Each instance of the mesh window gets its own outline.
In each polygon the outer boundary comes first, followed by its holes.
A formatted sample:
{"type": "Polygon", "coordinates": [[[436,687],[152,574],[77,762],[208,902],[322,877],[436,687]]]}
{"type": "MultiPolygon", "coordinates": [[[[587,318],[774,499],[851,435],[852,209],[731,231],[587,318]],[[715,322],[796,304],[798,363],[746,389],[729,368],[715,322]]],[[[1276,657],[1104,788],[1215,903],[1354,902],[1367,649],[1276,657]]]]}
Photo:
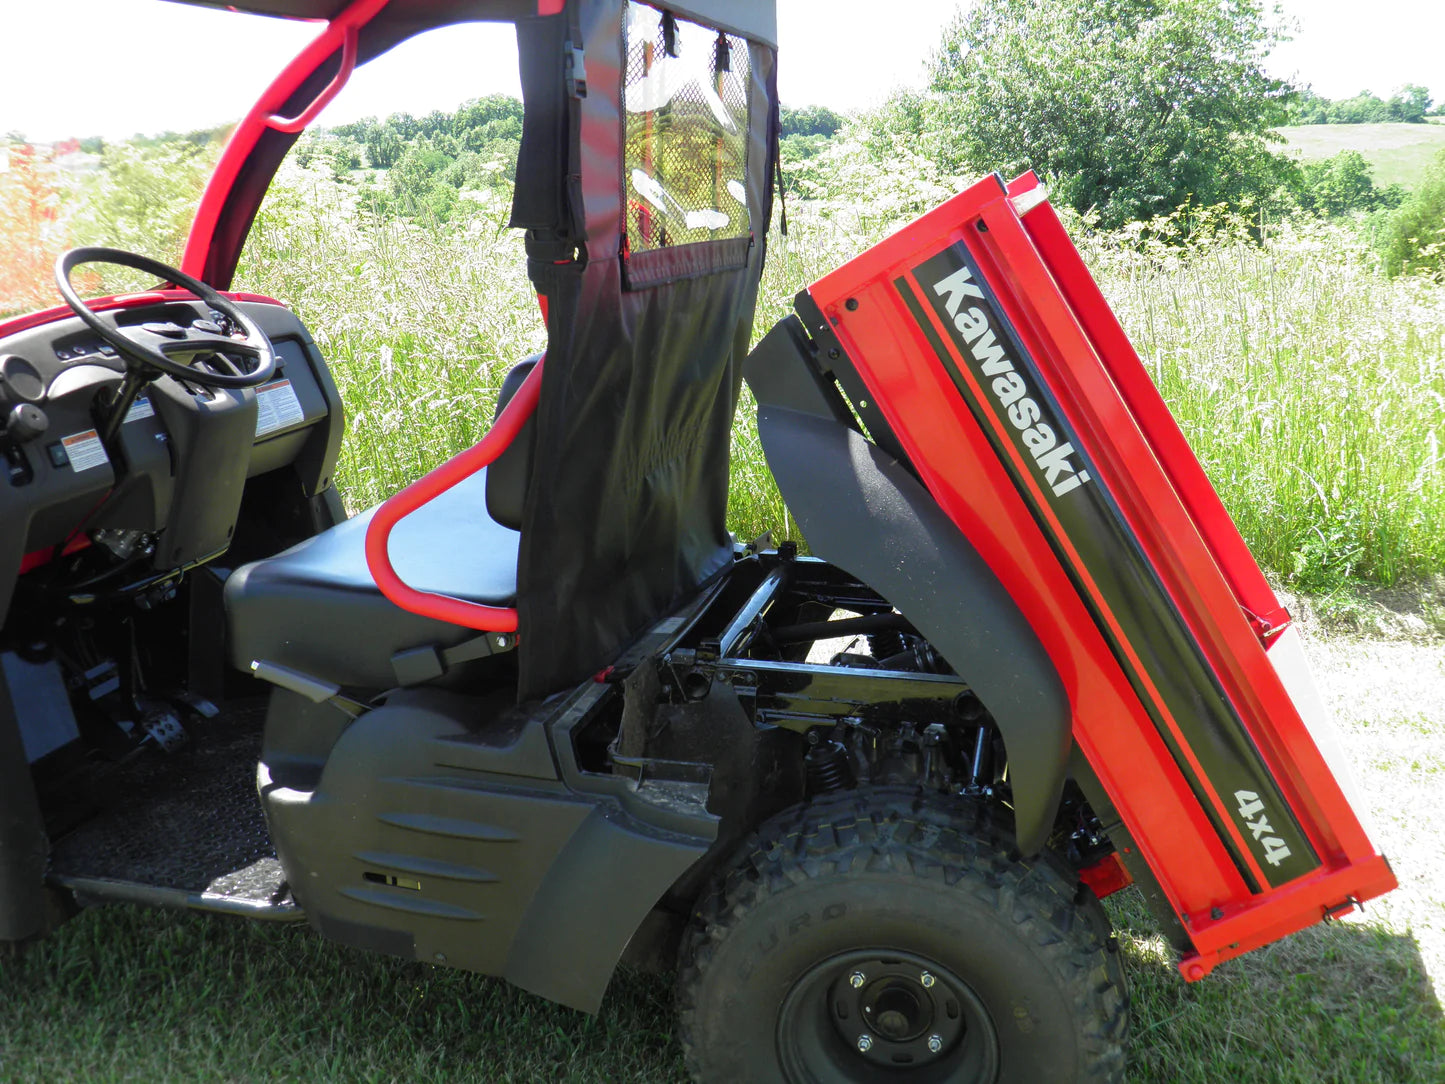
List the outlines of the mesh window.
{"type": "Polygon", "coordinates": [[[747,41],[680,19],[640,3],[629,3],[626,27],[627,65],[624,89],[625,144],[623,177],[629,250],[633,253],[698,242],[749,236],[751,231],[746,187],[750,77],[747,41]]]}

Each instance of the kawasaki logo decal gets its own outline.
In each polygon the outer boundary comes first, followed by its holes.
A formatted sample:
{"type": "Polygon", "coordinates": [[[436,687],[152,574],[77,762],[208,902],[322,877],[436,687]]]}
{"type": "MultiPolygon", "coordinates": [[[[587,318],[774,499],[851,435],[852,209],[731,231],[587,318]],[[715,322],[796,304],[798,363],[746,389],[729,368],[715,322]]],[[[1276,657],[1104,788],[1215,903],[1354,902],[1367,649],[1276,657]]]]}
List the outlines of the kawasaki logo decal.
{"type": "Polygon", "coordinates": [[[1053,426],[1044,421],[1042,412],[1027,383],[1007,355],[990,318],[988,305],[967,305],[966,299],[986,300],[970,269],[965,265],[932,285],[932,292],[941,299],[960,341],[961,352],[972,359],[1008,421],[1020,435],[1023,446],[1032,458],[1036,470],[1055,497],[1060,497],[1091,481],[1090,472],[1077,466],[1073,460],[1077,453],[1071,443],[1059,441],[1053,426]]]}

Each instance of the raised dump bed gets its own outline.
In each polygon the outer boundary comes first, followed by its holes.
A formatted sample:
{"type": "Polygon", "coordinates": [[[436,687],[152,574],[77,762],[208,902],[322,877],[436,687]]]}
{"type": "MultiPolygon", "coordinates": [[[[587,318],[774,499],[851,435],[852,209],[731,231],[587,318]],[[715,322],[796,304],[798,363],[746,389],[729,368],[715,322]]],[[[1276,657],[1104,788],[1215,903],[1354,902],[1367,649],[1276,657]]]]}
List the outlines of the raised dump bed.
{"type": "Polygon", "coordinates": [[[798,300],[798,311],[875,443],[905,462],[1018,603],[1058,670],[1071,702],[1074,735],[1192,943],[1179,965],[1187,980],[1203,978],[1217,963],[1390,890],[1396,881],[1346,798],[1347,775],[1290,618],[1263,576],[1033,174],[1008,183],[989,176],[811,286],[798,300]]]}

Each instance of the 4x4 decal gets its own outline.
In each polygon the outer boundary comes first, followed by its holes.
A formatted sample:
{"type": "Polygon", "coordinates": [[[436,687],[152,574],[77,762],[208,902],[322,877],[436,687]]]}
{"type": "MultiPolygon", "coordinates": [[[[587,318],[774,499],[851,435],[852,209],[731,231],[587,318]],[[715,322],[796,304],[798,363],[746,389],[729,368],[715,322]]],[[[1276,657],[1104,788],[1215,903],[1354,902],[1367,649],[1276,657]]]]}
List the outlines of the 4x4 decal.
{"type": "Polygon", "coordinates": [[[1255,841],[1260,842],[1264,848],[1265,861],[1276,867],[1293,853],[1286,842],[1274,834],[1274,830],[1264,813],[1265,803],[1255,792],[1248,790],[1238,790],[1234,796],[1238,806],[1238,813],[1255,841]]]}

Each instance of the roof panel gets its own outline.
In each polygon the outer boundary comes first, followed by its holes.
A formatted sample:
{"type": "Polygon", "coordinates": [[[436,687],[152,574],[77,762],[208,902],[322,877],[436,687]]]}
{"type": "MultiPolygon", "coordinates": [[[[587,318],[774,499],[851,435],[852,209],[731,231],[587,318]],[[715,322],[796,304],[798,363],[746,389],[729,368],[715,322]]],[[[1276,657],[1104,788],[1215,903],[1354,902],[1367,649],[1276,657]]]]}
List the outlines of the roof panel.
{"type": "MultiPolygon", "coordinates": [[[[776,46],[776,0],[645,0],[654,6],[776,46]]],[[[447,21],[489,20],[512,21],[536,13],[536,0],[394,0],[375,17],[377,22],[403,22],[420,18],[438,25],[447,21]]],[[[351,0],[168,0],[172,2],[264,15],[298,19],[329,20],[346,7],[351,0]]]]}

